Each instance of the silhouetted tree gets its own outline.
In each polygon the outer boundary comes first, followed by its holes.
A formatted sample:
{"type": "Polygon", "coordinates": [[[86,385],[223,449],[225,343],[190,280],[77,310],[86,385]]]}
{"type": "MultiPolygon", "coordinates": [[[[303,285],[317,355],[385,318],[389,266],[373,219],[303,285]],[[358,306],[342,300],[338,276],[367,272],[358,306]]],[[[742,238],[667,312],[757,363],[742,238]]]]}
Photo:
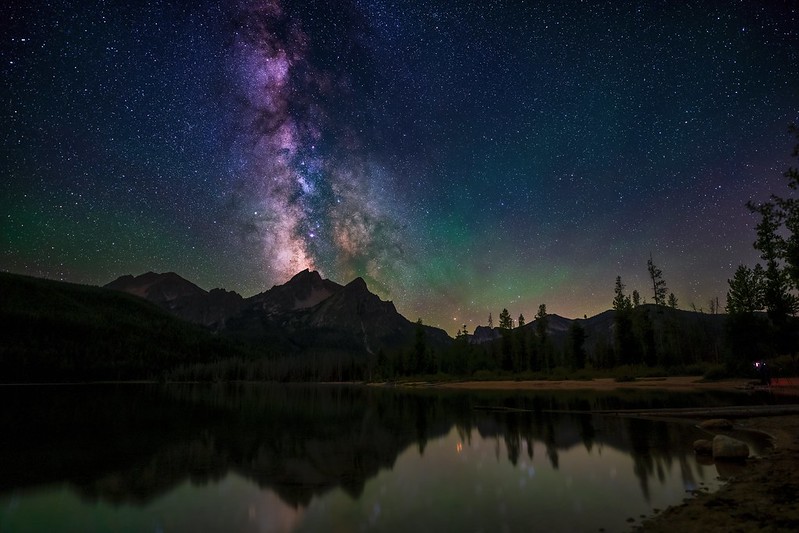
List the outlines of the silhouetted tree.
{"type": "Polygon", "coordinates": [[[728,314],[739,313],[753,313],[764,308],[764,274],[762,268],[758,263],[753,270],[744,265],[739,265],[732,279],[728,280],[729,289],[727,293],[727,300],[726,311],[728,314]]]}
{"type": "Polygon", "coordinates": [[[755,314],[764,307],[765,277],[762,267],[758,264],[753,270],[741,264],[736,271],[733,278],[728,280],[729,288],[726,307],[727,315],[725,322],[725,336],[730,356],[727,361],[727,367],[731,372],[740,373],[748,370],[752,361],[766,357],[771,352],[769,323],[763,317],[755,314]]]}
{"type": "MultiPolygon", "coordinates": [[[[780,223],[786,230],[785,234],[778,234],[779,251],[778,256],[785,262],[785,269],[793,287],[799,287],[799,199],[782,197],[777,195],[772,195],[770,201],[759,205],[747,204],[753,211],[758,212],[760,207],[767,205],[773,206],[780,223]]],[[[784,174],[788,181],[788,187],[794,191],[799,189],[799,169],[790,166],[784,174]]],[[[799,127],[795,124],[791,124],[788,131],[796,138],[797,142],[794,146],[791,154],[794,158],[799,156],[799,127]]],[[[755,247],[759,250],[763,251],[756,242],[755,247]]]]}
{"type": "Polygon", "coordinates": [[[653,293],[654,303],[657,305],[666,305],[666,298],[667,290],[665,281],[663,280],[662,271],[654,265],[651,253],[647,264],[647,268],[653,284],[653,293]]]}
{"type": "MultiPolygon", "coordinates": [[[[757,204],[751,202],[747,204],[750,210],[760,215],[761,219],[756,228],[757,236],[754,246],[761,254],[761,258],[765,261],[764,304],[774,331],[777,351],[790,354],[794,358],[797,347],[797,322],[792,317],[797,312],[797,298],[790,292],[799,286],[799,201],[795,198],[787,198],[772,194],[770,201],[757,204]]],[[[796,190],[799,186],[799,169],[791,167],[783,174],[788,180],[789,189],[796,190]]],[[[799,141],[799,129],[793,123],[789,128],[790,133],[799,141]]],[[[797,142],[792,151],[792,156],[799,156],[799,142],[797,142]]]]}
{"type": "Polygon", "coordinates": [[[540,304],[538,311],[535,317],[536,325],[536,337],[538,344],[538,356],[545,372],[549,372],[552,364],[552,352],[550,340],[548,334],[548,326],[549,320],[545,304],[540,304]]]}
{"type": "Polygon", "coordinates": [[[621,277],[617,275],[614,291],[614,298],[612,304],[613,311],[622,311],[629,310],[632,305],[630,300],[624,293],[625,286],[622,282],[621,277]]]}
{"type": "Polygon", "coordinates": [[[570,326],[569,333],[569,342],[570,364],[573,369],[581,369],[585,367],[586,354],[584,346],[586,338],[586,333],[579,320],[574,320],[570,326]]]}
{"type": "Polygon", "coordinates": [[[674,293],[670,293],[668,299],[668,306],[674,309],[678,309],[678,301],[674,293]]]}
{"type": "Polygon", "coordinates": [[[514,340],[514,371],[518,372],[524,370],[528,365],[528,358],[527,341],[528,333],[527,328],[524,328],[525,322],[523,314],[520,314],[518,320],[518,326],[515,331],[514,340]]]}
{"type": "Polygon", "coordinates": [[[637,307],[639,306],[641,302],[640,298],[640,294],[637,290],[633,290],[632,295],[632,303],[633,307],[637,307]]]}
{"type": "Polygon", "coordinates": [[[776,348],[781,353],[795,353],[794,326],[789,317],[796,313],[797,305],[797,298],[791,293],[792,281],[786,268],[782,268],[781,261],[785,245],[783,237],[778,233],[781,228],[783,215],[773,203],[765,203],[758,206],[749,206],[761,215],[761,220],[756,227],[757,238],[753,246],[761,252],[761,256],[766,265],[763,278],[763,302],[775,336],[776,348]]]}
{"type": "Polygon", "coordinates": [[[643,362],[649,366],[653,366],[657,363],[658,357],[656,350],[655,335],[654,326],[647,308],[638,308],[633,311],[633,317],[634,329],[643,353],[643,362]]]}
{"type": "Polygon", "coordinates": [[[508,330],[512,329],[512,320],[510,314],[506,308],[503,308],[499,316],[499,328],[508,330]]]}
{"type": "Polygon", "coordinates": [[[620,276],[617,276],[614,290],[613,309],[615,311],[614,318],[614,341],[617,358],[619,364],[631,364],[635,358],[636,352],[636,344],[634,335],[632,329],[632,304],[630,298],[624,294],[624,286],[620,276]]]}

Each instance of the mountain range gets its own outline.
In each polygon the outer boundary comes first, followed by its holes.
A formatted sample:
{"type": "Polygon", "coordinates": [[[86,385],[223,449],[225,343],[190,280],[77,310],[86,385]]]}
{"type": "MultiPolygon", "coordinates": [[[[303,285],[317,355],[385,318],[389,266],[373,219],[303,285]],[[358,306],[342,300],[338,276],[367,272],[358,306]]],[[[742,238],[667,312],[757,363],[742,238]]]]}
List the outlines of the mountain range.
{"type": "MultiPolygon", "coordinates": [[[[248,298],[224,289],[205,290],[174,273],[159,274],[151,272],[137,276],[122,276],[104,287],[142,297],[182,319],[240,339],[269,345],[281,352],[334,351],[374,354],[381,349],[388,350],[410,346],[417,327],[399,313],[392,302],[382,300],[370,291],[362,277],[343,285],[321,277],[318,272],[305,269],[298,273],[287,282],[248,298]]],[[[684,331],[685,349],[716,344],[721,337],[724,315],[707,314],[645,304],[639,309],[648,315],[656,332],[662,333],[669,328],[684,331]]],[[[614,312],[610,310],[578,320],[586,334],[585,349],[593,354],[599,344],[609,345],[613,344],[614,312]]],[[[561,349],[567,344],[569,328],[575,320],[550,313],[547,317],[547,333],[554,345],[561,349]]],[[[496,342],[502,337],[501,329],[478,325],[468,337],[470,344],[484,344],[496,342]]],[[[453,341],[446,332],[438,328],[423,325],[428,345],[438,348],[446,347],[453,341]]],[[[535,320],[521,327],[531,333],[537,329],[535,320]]]]}
{"type": "MultiPolygon", "coordinates": [[[[34,278],[0,272],[0,322],[6,327],[0,347],[0,379],[7,382],[154,379],[197,380],[365,380],[376,367],[390,371],[395,367],[378,365],[407,365],[414,353],[425,354],[445,367],[460,357],[476,368],[506,349],[503,329],[478,326],[466,339],[478,350],[465,350],[441,329],[415,324],[401,315],[392,303],[372,294],[361,277],[343,285],[323,278],[316,272],[304,270],[285,283],[249,298],[223,289],[206,290],[174,273],[122,276],[102,288],[34,278]]],[[[719,361],[724,348],[724,315],[707,314],[643,304],[634,311],[639,328],[650,328],[650,338],[666,364],[696,361],[719,361]]],[[[589,361],[605,365],[614,345],[615,313],[611,310],[578,321],[586,335],[584,347],[589,361]]],[[[550,314],[547,318],[547,335],[557,353],[568,354],[572,319],[550,314]]],[[[535,321],[514,330],[514,343],[531,341],[538,325],[535,321]]]]}
{"type": "MultiPolygon", "coordinates": [[[[399,313],[392,302],[383,300],[369,291],[365,281],[359,277],[345,285],[322,278],[318,272],[305,269],[286,282],[249,298],[223,289],[205,290],[172,272],[161,274],[150,272],[137,276],[125,275],[104,286],[144,298],[184,320],[210,328],[223,334],[257,343],[265,343],[284,352],[327,351],[331,350],[373,354],[382,349],[389,350],[406,346],[413,342],[417,326],[399,313]]],[[[448,345],[452,339],[441,329],[422,325],[429,346],[440,347],[448,345]]]]}

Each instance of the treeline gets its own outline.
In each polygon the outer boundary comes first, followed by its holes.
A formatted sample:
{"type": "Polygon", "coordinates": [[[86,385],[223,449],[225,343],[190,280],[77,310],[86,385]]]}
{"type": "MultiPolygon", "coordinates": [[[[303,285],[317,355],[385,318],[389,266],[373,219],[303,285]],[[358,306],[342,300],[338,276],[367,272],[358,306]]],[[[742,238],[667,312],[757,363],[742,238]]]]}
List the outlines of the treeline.
{"type": "MultiPolygon", "coordinates": [[[[796,317],[799,306],[797,294],[799,290],[799,199],[772,194],[768,201],[760,203],[747,202],[749,210],[760,217],[756,229],[755,249],[759,251],[763,265],[757,264],[752,268],[746,265],[740,265],[732,279],[728,280],[727,309],[729,316],[726,329],[730,347],[731,356],[728,363],[731,368],[747,367],[754,360],[780,355],[790,356],[792,367],[796,368],[796,355],[799,350],[799,322],[796,317]]],[[[790,191],[796,191],[799,186],[799,169],[790,166],[784,174],[790,191]]],[[[796,139],[792,154],[799,157],[799,128],[792,124],[789,129],[796,139]]]]}
{"type": "Polygon", "coordinates": [[[521,326],[510,327],[505,309],[500,315],[500,326],[489,330],[497,339],[476,343],[477,338],[462,328],[449,348],[441,350],[430,349],[426,344],[421,328],[413,347],[390,354],[379,353],[370,366],[371,375],[379,379],[394,379],[410,376],[443,374],[455,377],[504,377],[513,379],[522,377],[549,378],[590,377],[599,373],[610,374],[617,368],[642,367],[656,374],[702,373],[724,363],[726,349],[723,336],[724,316],[692,312],[651,304],[641,304],[622,311],[610,311],[589,319],[568,321],[546,314],[546,305],[541,305],[533,323],[527,325],[520,316],[521,326]],[[557,328],[551,328],[550,319],[558,319],[557,328]]]}

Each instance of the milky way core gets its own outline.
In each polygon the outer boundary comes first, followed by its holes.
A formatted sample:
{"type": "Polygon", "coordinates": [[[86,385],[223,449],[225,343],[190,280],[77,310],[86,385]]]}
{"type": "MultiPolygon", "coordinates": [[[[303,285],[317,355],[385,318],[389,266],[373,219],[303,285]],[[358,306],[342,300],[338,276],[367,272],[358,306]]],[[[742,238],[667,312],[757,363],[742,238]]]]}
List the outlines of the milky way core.
{"type": "Polygon", "coordinates": [[[388,206],[386,174],[370,158],[362,143],[362,132],[347,124],[335,124],[329,107],[347,108],[347,101],[353,98],[348,74],[319,64],[312,39],[303,28],[302,22],[285,11],[280,2],[255,0],[240,4],[232,50],[232,61],[238,93],[240,134],[236,142],[241,218],[262,250],[266,280],[284,280],[303,268],[317,269],[345,280],[361,274],[379,282],[382,269],[395,269],[401,258],[397,221],[388,206]]]}

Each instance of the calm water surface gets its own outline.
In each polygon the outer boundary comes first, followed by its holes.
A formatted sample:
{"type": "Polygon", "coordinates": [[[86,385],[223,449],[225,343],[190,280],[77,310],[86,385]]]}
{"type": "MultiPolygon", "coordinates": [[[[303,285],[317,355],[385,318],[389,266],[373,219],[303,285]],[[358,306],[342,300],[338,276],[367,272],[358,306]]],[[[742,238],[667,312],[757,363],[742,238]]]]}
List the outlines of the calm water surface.
{"type": "MultiPolygon", "coordinates": [[[[757,399],[740,395],[643,393],[557,393],[402,391],[356,387],[247,385],[112,385],[104,386],[34,386],[0,387],[2,434],[0,438],[0,531],[241,531],[250,532],[313,531],[588,531],[629,529],[632,522],[682,500],[693,490],[714,490],[730,472],[696,462],[690,443],[707,435],[689,424],[571,413],[562,411],[749,403],[757,399]]],[[[750,440],[758,452],[762,445],[750,440]]]]}

